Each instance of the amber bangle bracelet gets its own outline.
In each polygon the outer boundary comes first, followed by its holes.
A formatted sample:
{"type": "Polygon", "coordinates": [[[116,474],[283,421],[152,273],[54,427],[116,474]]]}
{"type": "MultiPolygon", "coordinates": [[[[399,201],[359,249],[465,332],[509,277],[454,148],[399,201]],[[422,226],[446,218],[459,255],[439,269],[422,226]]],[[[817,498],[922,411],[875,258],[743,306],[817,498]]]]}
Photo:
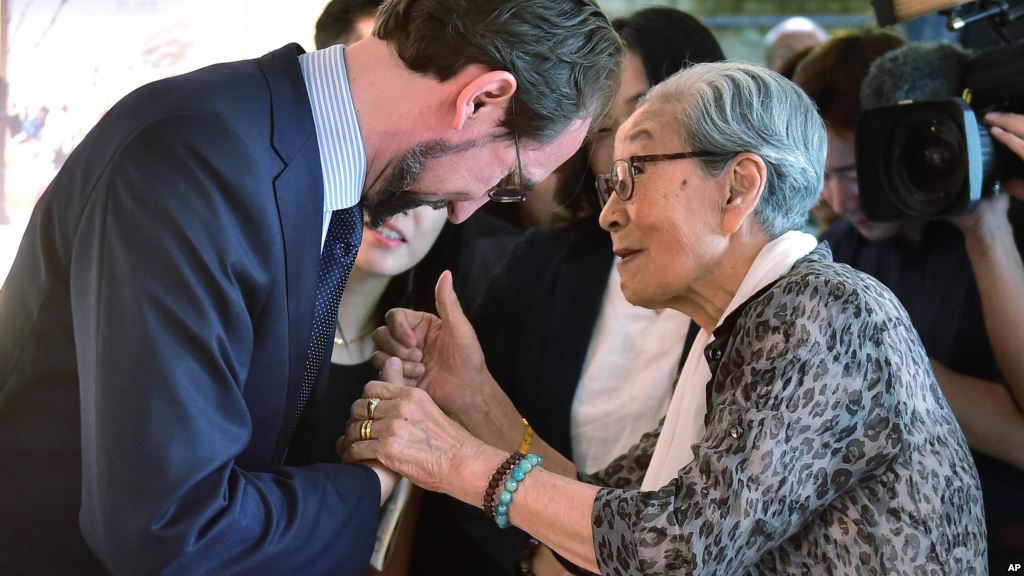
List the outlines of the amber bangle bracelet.
{"type": "Polygon", "coordinates": [[[529,453],[531,448],[534,432],[532,428],[526,419],[527,418],[522,418],[524,429],[521,441],[518,450],[521,454],[525,455],[529,453]]]}

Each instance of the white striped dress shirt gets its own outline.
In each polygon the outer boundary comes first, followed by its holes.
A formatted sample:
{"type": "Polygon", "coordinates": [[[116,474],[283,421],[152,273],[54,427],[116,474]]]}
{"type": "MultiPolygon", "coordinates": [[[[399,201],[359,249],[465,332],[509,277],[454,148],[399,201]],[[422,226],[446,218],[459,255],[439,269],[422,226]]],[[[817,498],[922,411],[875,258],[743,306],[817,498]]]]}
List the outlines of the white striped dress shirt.
{"type": "Polygon", "coordinates": [[[324,184],[324,195],[321,248],[325,239],[332,211],[357,205],[361,197],[366,173],[366,156],[350,91],[345,63],[343,45],[337,45],[298,56],[309,97],[319,150],[324,184]]]}

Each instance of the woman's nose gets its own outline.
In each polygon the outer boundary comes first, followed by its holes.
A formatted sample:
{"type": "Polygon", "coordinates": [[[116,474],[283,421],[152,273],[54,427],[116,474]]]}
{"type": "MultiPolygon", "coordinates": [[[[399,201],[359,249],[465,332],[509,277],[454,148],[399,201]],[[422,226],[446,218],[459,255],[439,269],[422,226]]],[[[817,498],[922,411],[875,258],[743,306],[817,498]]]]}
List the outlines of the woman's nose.
{"type": "Polygon", "coordinates": [[[605,204],[599,216],[599,223],[602,229],[609,232],[622,228],[628,221],[628,216],[625,209],[625,202],[619,199],[617,195],[611,194],[608,200],[605,204]]]}

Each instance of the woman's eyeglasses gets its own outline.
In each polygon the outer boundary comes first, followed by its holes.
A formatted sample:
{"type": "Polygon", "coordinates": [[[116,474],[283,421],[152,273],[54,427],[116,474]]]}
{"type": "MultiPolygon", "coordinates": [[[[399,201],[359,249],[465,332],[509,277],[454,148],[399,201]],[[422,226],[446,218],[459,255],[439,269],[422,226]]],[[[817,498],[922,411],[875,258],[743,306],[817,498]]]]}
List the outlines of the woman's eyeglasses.
{"type": "Polygon", "coordinates": [[[596,186],[600,203],[603,207],[613,193],[621,200],[626,201],[632,197],[636,177],[644,172],[636,165],[645,163],[692,158],[707,158],[721,155],[711,152],[699,151],[662,154],[630,156],[630,158],[614,160],[611,173],[597,176],[596,181],[596,186]]]}

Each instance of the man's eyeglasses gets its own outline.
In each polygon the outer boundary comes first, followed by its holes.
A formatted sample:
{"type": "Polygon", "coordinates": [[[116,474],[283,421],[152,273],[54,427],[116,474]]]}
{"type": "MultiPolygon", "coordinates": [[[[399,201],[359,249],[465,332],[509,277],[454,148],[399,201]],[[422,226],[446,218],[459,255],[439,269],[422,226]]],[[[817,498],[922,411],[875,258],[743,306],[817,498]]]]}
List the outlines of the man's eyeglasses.
{"type": "MultiPolygon", "coordinates": [[[[493,188],[488,193],[489,198],[494,201],[500,203],[516,203],[525,201],[527,198],[527,190],[523,187],[522,168],[517,131],[512,127],[516,157],[516,170],[505,177],[493,188]]],[[[513,125],[515,120],[515,112],[514,99],[510,99],[510,109],[513,125]]]]}
{"type": "Polygon", "coordinates": [[[716,153],[700,151],[663,154],[631,156],[630,158],[614,160],[610,174],[596,176],[596,186],[600,203],[602,207],[608,200],[613,192],[620,200],[627,201],[632,197],[635,178],[644,172],[637,164],[680,159],[697,158],[707,158],[721,155],[716,153]]]}

